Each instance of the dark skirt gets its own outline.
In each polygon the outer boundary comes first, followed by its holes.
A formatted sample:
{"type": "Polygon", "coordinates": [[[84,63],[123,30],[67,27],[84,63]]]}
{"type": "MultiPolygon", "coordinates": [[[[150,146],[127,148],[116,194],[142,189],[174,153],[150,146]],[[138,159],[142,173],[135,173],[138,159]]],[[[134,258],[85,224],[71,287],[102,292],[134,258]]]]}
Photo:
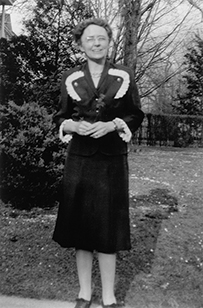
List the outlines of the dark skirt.
{"type": "Polygon", "coordinates": [[[114,253],[121,250],[127,250],[131,249],[130,238],[129,209],[128,174],[128,166],[127,155],[109,156],[97,153],[92,156],[87,157],[68,154],[65,164],[63,182],[63,197],[60,203],[54,232],[53,236],[53,240],[57,242],[63,247],[74,247],[77,249],[107,253],[114,253]]]}

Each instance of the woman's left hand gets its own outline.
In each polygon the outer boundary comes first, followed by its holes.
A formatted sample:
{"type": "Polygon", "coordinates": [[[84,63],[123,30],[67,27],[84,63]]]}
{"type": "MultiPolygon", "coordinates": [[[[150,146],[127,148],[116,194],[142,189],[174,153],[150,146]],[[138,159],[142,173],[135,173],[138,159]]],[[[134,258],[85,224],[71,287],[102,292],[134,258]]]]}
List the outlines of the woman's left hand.
{"type": "Polygon", "coordinates": [[[100,121],[93,123],[90,130],[88,132],[91,137],[96,139],[101,137],[115,130],[115,126],[113,122],[112,121],[106,122],[105,122],[100,121]]]}

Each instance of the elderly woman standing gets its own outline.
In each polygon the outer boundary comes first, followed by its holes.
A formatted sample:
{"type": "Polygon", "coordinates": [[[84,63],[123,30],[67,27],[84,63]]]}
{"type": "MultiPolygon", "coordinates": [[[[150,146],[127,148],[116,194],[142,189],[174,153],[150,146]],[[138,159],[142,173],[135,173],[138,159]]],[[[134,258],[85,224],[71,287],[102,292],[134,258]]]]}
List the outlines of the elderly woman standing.
{"type": "Polygon", "coordinates": [[[102,288],[102,307],[108,308],[117,306],[114,290],[116,263],[116,251],[131,249],[130,238],[129,213],[128,178],[127,144],[130,140],[132,133],[140,126],[144,116],[140,108],[140,102],[138,93],[131,70],[124,66],[112,64],[106,60],[112,33],[111,29],[105,21],[100,19],[91,19],[80,23],[76,28],[74,34],[81,51],[84,52],[87,60],[85,64],[66,71],[62,76],[60,109],[53,118],[59,128],[61,141],[69,142],[64,170],[63,187],[63,197],[59,207],[53,239],[63,247],[74,247],[76,251],[76,259],[80,288],[75,308],[87,308],[91,306],[91,279],[93,251],[97,251],[101,276],[102,288]]]}

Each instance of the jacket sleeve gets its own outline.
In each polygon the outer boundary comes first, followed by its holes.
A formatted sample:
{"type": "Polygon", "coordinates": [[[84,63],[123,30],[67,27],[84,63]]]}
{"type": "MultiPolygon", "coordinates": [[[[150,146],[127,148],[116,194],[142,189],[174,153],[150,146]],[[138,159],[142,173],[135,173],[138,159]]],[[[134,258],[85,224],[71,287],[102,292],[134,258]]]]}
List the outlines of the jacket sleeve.
{"type": "Polygon", "coordinates": [[[53,119],[53,120],[56,124],[58,128],[65,119],[70,119],[72,115],[73,111],[73,109],[72,98],[68,95],[65,83],[66,79],[68,75],[68,72],[64,72],[61,82],[61,93],[59,102],[59,106],[58,111],[54,114],[53,119]]]}
{"type": "Polygon", "coordinates": [[[138,91],[136,84],[134,80],[133,73],[131,72],[129,72],[130,76],[130,83],[129,88],[126,94],[126,109],[125,114],[122,119],[125,121],[132,133],[133,133],[138,129],[142,122],[144,118],[144,114],[142,110],[141,111],[141,106],[140,99],[138,91]]]}

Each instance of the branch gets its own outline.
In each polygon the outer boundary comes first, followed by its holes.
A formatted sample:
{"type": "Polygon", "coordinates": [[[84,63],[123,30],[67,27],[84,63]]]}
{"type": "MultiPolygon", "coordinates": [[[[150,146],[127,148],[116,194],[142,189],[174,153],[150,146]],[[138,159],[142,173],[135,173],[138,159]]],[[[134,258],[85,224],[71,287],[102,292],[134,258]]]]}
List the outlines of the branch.
{"type": "Polygon", "coordinates": [[[188,0],[189,3],[194,7],[200,11],[202,15],[202,21],[203,19],[203,9],[193,0],[188,0]]]}
{"type": "Polygon", "coordinates": [[[142,97],[145,97],[152,93],[162,85],[169,81],[170,79],[179,73],[181,73],[186,69],[180,69],[176,70],[176,71],[172,73],[163,80],[149,90],[142,95],[142,97]]]}
{"type": "MultiPolygon", "coordinates": [[[[190,11],[189,11],[175,27],[169,32],[167,36],[165,36],[163,40],[155,44],[150,48],[148,48],[146,52],[150,55],[149,56],[148,60],[146,60],[144,66],[137,75],[137,79],[139,79],[145,74],[149,67],[151,67],[154,62],[157,62],[156,59],[159,61],[161,60],[159,57],[166,52],[166,51],[173,41],[174,39],[172,36],[175,32],[175,36],[177,36],[178,33],[176,33],[177,29],[179,31],[182,24],[188,15],[190,11]],[[170,41],[169,38],[171,37],[172,37],[170,41]]],[[[171,52],[168,53],[172,53],[172,50],[171,52]]],[[[174,47],[177,48],[177,46],[174,47]]],[[[141,53],[140,51],[139,54],[141,53]]]]}
{"type": "Polygon", "coordinates": [[[143,16],[148,10],[152,10],[152,9],[154,6],[157,0],[153,0],[152,2],[148,4],[146,8],[144,8],[141,12],[141,16],[143,16]]]}

